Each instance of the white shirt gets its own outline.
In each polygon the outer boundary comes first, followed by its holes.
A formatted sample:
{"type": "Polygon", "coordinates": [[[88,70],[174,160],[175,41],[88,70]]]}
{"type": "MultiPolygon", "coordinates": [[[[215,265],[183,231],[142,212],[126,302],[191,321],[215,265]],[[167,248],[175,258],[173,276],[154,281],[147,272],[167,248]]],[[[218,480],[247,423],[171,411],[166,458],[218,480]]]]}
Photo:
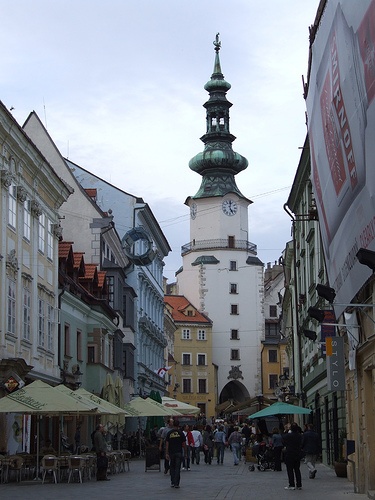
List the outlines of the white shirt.
{"type": "Polygon", "coordinates": [[[191,432],[194,440],[194,447],[198,447],[203,446],[203,439],[201,434],[200,431],[196,430],[192,430],[191,432]]]}

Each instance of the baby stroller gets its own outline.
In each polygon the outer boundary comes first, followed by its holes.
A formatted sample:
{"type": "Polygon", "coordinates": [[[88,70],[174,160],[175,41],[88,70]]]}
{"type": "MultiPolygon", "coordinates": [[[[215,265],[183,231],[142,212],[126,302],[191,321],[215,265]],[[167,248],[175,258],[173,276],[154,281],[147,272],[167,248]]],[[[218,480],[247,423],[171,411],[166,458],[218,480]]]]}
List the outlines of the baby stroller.
{"type": "MultiPolygon", "coordinates": [[[[258,463],[257,467],[259,471],[264,471],[268,470],[275,471],[275,465],[274,454],[272,446],[268,445],[264,442],[261,442],[257,447],[255,451],[257,459],[257,463],[258,463]]],[[[255,466],[250,464],[249,469],[251,471],[255,471],[255,466]]]]}

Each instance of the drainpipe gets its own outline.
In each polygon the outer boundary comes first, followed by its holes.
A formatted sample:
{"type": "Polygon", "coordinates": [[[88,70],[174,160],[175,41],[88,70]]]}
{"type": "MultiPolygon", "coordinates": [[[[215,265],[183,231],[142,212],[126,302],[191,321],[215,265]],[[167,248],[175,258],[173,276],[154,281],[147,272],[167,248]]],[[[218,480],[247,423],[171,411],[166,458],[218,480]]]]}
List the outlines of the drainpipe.
{"type": "Polygon", "coordinates": [[[299,322],[297,306],[298,304],[297,276],[297,268],[296,263],[297,259],[295,231],[295,224],[296,220],[294,215],[286,203],[283,206],[286,213],[290,216],[292,223],[293,247],[293,267],[294,277],[295,283],[294,283],[295,313],[292,317],[293,325],[293,332],[295,329],[297,340],[297,345],[298,355],[296,360],[294,352],[294,334],[293,337],[293,366],[296,374],[298,372],[299,384],[299,390],[296,391],[297,387],[295,389],[295,393],[303,393],[302,380],[302,371],[301,348],[301,338],[299,328],[299,322]]]}

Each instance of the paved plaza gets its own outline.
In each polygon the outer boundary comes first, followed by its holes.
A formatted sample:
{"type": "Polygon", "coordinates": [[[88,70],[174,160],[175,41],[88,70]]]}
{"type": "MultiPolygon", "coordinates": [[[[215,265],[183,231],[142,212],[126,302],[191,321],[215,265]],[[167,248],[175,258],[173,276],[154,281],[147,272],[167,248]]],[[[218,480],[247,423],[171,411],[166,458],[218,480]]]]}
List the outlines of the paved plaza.
{"type": "Polygon", "coordinates": [[[287,491],[283,488],[288,484],[284,463],[282,472],[264,471],[249,471],[249,464],[242,463],[234,467],[231,453],[227,449],[223,465],[217,465],[215,460],[210,466],[201,461],[200,465],[191,465],[191,471],[182,471],[180,489],[170,488],[170,476],[154,470],[145,471],[145,459],[135,459],[130,462],[130,471],[110,476],[111,480],[107,482],[85,481],[81,484],[54,483],[46,483],[42,485],[40,480],[0,485],[0,498],[11,500],[27,499],[48,500],[100,499],[105,498],[111,500],[119,499],[134,500],[188,500],[196,499],[209,500],[245,500],[249,499],[260,500],[296,500],[361,500],[368,499],[367,495],[361,495],[353,493],[353,485],[345,478],[337,478],[333,470],[321,464],[317,465],[317,474],[314,480],[308,479],[307,467],[301,462],[303,487],[301,491],[287,491]]]}

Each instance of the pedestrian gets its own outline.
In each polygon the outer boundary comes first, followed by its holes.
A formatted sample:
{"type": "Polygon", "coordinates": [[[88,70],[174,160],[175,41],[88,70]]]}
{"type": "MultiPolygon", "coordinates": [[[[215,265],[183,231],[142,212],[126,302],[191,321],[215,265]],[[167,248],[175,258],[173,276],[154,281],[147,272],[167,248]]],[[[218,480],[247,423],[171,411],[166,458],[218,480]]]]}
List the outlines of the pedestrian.
{"type": "Polygon", "coordinates": [[[179,423],[178,420],[173,420],[173,427],[166,437],[165,442],[165,449],[166,457],[169,461],[171,480],[171,487],[178,488],[180,487],[180,475],[181,465],[182,459],[186,452],[186,447],[185,436],[183,432],[179,427],[179,423]]]}
{"type": "Polygon", "coordinates": [[[164,474],[168,474],[170,467],[169,460],[166,455],[165,450],[165,448],[166,438],[168,434],[173,428],[173,419],[169,419],[168,422],[167,426],[162,430],[161,435],[159,446],[160,453],[164,453],[164,474]]]}
{"type": "Polygon", "coordinates": [[[230,435],[228,439],[228,443],[231,447],[232,452],[233,456],[234,464],[236,467],[239,463],[241,448],[242,436],[240,432],[239,433],[239,428],[238,426],[234,426],[233,430],[230,435]]]}
{"type": "Polygon", "coordinates": [[[283,443],[286,447],[285,454],[285,461],[289,483],[285,488],[288,490],[302,490],[302,484],[300,468],[302,445],[302,436],[299,430],[299,426],[294,421],[290,427],[290,431],[283,435],[283,443]]]}
{"type": "Polygon", "coordinates": [[[186,470],[190,471],[190,462],[191,448],[194,444],[194,439],[191,431],[190,430],[190,425],[186,424],[183,431],[185,436],[186,444],[186,452],[183,457],[182,466],[182,470],[186,470]]]}
{"type": "Polygon", "coordinates": [[[210,425],[206,425],[205,429],[202,434],[203,442],[203,448],[205,460],[205,463],[211,465],[213,456],[213,451],[214,445],[213,440],[214,436],[210,425]]]}
{"type": "Polygon", "coordinates": [[[241,433],[244,437],[246,441],[245,443],[246,447],[248,447],[251,435],[251,431],[250,427],[249,427],[247,422],[245,422],[242,428],[241,433]]]}
{"type": "Polygon", "coordinates": [[[53,447],[50,439],[47,439],[45,442],[44,446],[41,449],[41,455],[42,457],[48,455],[55,455],[56,457],[57,453],[56,451],[53,447]]]}
{"type": "Polygon", "coordinates": [[[303,433],[302,438],[302,450],[305,454],[305,464],[307,465],[309,472],[309,478],[314,479],[316,475],[317,471],[315,467],[315,464],[318,456],[321,452],[321,440],[318,433],[314,431],[313,424],[307,424],[307,430],[303,433]]]}
{"type": "Polygon", "coordinates": [[[224,431],[224,426],[220,425],[214,436],[214,443],[216,451],[217,463],[218,464],[223,464],[224,454],[226,443],[226,435],[224,431]]]}
{"type": "Polygon", "coordinates": [[[275,464],[275,471],[282,471],[281,458],[283,446],[282,434],[281,436],[280,431],[277,427],[274,427],[272,431],[272,444],[274,456],[275,464]]]}
{"type": "Polygon", "coordinates": [[[200,462],[200,451],[203,445],[203,440],[201,432],[198,429],[197,425],[196,424],[191,432],[194,441],[194,445],[191,447],[192,457],[191,455],[191,460],[192,464],[196,463],[198,466],[200,462]]]}
{"type": "Polygon", "coordinates": [[[104,425],[100,424],[96,426],[96,431],[94,435],[94,445],[97,456],[97,472],[96,477],[98,482],[104,480],[108,481],[111,480],[107,477],[108,461],[108,457],[106,456],[107,452],[107,443],[104,434],[105,430],[104,429],[104,425]]]}

